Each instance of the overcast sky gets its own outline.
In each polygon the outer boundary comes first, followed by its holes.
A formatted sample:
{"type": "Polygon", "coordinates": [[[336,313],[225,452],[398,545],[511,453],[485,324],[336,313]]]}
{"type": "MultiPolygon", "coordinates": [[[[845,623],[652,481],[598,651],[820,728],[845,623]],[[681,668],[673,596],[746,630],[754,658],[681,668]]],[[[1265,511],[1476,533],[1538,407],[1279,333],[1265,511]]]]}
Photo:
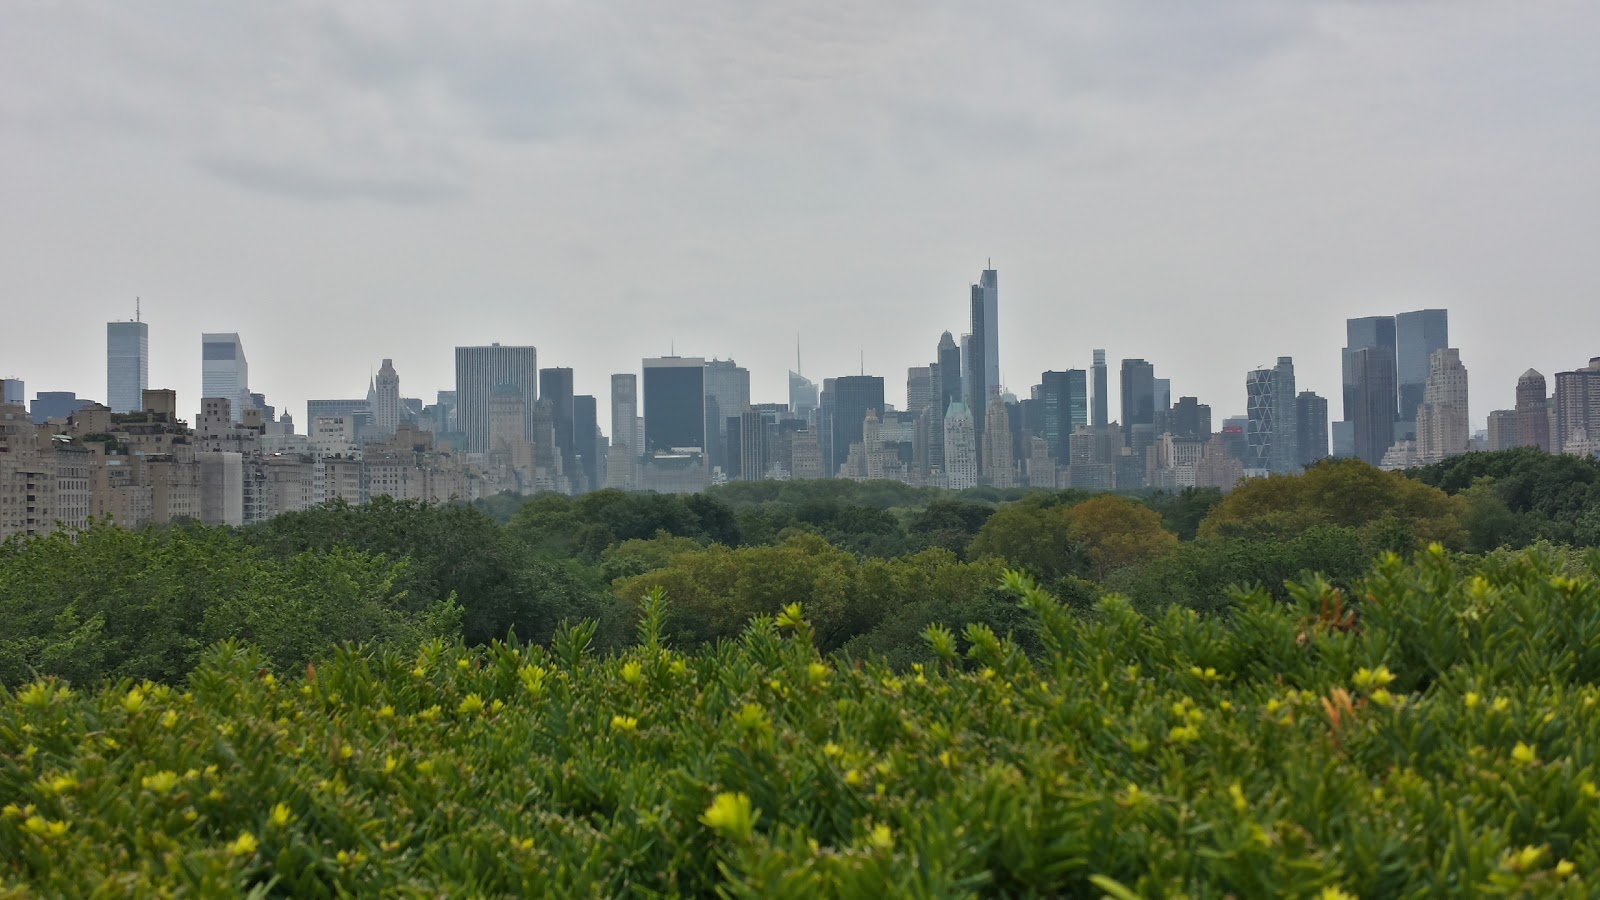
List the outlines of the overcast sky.
{"type": "Polygon", "coordinates": [[[784,400],[798,332],[807,376],[880,373],[892,404],[903,404],[906,366],[927,364],[942,330],[966,331],[968,288],[990,257],[1000,272],[1000,361],[1008,387],[1023,397],[1042,369],[1088,368],[1092,348],[1151,360],[1177,396],[1196,394],[1220,417],[1244,411],[1244,371],[1293,355],[1301,386],[1337,400],[1344,318],[1444,306],[1471,378],[1473,424],[1511,402],[1518,373],[1575,369],[1600,349],[1600,5],[1589,0],[906,2],[902,0],[487,2],[149,0],[137,3],[4,1],[0,21],[0,376],[104,400],[104,322],[131,316],[136,294],[151,328],[151,386],[177,388],[181,411],[198,409],[201,331],[239,331],[255,388],[301,421],[306,398],[362,396],[382,357],[393,357],[407,397],[452,388],[456,344],[534,343],[542,366],[573,366],[578,390],[607,399],[608,375],[667,352],[735,358],[750,369],[755,400],[784,400]]]}

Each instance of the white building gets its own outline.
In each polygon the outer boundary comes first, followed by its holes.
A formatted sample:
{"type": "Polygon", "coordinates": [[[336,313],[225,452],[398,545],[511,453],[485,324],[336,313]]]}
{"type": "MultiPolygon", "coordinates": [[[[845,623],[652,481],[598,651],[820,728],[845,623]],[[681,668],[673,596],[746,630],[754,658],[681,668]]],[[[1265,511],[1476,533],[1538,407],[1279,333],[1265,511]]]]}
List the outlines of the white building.
{"type": "Polygon", "coordinates": [[[965,404],[959,401],[953,401],[947,410],[944,420],[945,478],[947,488],[958,490],[978,486],[978,473],[976,439],[973,419],[965,404]]]}
{"type": "Polygon", "coordinates": [[[1467,452],[1471,436],[1468,415],[1468,372],[1461,362],[1458,349],[1448,348],[1432,352],[1429,361],[1429,372],[1425,385],[1423,401],[1417,412],[1416,428],[1417,460],[1425,465],[1467,452]]]}

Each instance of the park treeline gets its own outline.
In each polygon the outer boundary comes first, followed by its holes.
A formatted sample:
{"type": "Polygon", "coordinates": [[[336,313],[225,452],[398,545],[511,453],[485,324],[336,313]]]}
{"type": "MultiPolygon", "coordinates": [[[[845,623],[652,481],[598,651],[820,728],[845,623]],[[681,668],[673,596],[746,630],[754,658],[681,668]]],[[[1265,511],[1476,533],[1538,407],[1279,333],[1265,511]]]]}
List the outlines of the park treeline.
{"type": "Polygon", "coordinates": [[[956,493],[885,482],[739,482],[689,496],[601,491],[581,496],[497,497],[471,505],[429,505],[380,499],[362,506],[328,505],[245,529],[180,526],[131,532],[100,525],[78,535],[13,540],[0,547],[0,682],[11,686],[50,674],[78,683],[127,678],[180,683],[208,647],[226,638],[249,642],[278,667],[303,667],[345,642],[412,648],[435,637],[477,645],[508,637],[547,645],[562,623],[588,620],[598,647],[625,646],[635,632],[640,597],[658,587],[671,599],[663,631],[675,646],[691,647],[736,637],[751,619],[803,602],[821,651],[845,659],[877,658],[899,668],[931,660],[922,631],[937,622],[960,634],[968,624],[987,625],[1031,652],[1040,647],[1037,627],[999,587],[1005,569],[1021,569],[1082,615],[1092,615],[1103,595],[1119,594],[1146,615],[1174,606],[1224,615],[1242,591],[1258,588],[1285,600],[1285,582],[1314,572],[1339,587],[1363,577],[1386,550],[1404,554],[1434,543],[1461,555],[1545,543],[1560,547],[1600,547],[1600,461],[1521,450],[1470,454],[1408,473],[1387,473],[1352,460],[1328,460],[1298,475],[1249,480],[1226,496],[1207,489],[1139,496],[977,488],[956,493]]]}

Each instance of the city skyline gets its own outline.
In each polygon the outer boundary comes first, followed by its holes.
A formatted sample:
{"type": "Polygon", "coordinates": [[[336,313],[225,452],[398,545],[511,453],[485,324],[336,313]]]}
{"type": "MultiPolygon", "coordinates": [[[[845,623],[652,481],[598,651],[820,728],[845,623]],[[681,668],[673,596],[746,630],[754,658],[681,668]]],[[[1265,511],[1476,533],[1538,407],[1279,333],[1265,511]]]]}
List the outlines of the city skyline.
{"type": "Polygon", "coordinates": [[[638,8],[614,22],[582,8],[506,10],[390,3],[383,12],[233,9],[202,18],[159,0],[133,15],[46,4],[15,9],[0,40],[0,151],[21,172],[0,212],[0,238],[12,251],[0,290],[9,311],[0,375],[103,400],[99,373],[71,351],[142,295],[151,329],[149,382],[198,400],[194,332],[238,332],[249,347],[252,385],[299,417],[302,398],[357,395],[387,357],[419,395],[452,384],[450,347],[497,342],[538,346],[547,365],[574,367],[578,392],[605,400],[608,375],[669,352],[739,359],[757,396],[780,399],[795,332],[803,334],[811,380],[869,370],[898,385],[905,366],[927,364],[929,333],[969,331],[968,286],[989,257],[1006,271],[1001,373],[1013,392],[1039,372],[1089,367],[1092,349],[1152,361],[1180,395],[1199,396],[1223,415],[1243,412],[1238,374],[1290,355],[1300,381],[1341,406],[1337,333],[1346,317],[1447,307],[1473,380],[1474,429],[1490,410],[1513,407],[1516,375],[1581,365],[1600,326],[1600,281],[1580,237],[1600,231],[1593,97],[1600,72],[1590,46],[1600,9],[1566,0],[1536,6],[1221,2],[1198,10],[1019,2],[985,10],[815,5],[796,9],[638,8]],[[1001,64],[975,71],[965,51],[977,34],[1001,64]],[[669,37],[641,46],[633,29],[669,37]]]}

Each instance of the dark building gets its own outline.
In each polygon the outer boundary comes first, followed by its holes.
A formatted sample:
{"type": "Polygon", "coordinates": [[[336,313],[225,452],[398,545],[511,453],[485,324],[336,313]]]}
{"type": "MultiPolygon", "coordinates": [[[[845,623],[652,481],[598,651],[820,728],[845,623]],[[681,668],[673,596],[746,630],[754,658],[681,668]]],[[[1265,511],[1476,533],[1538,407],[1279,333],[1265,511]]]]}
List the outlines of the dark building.
{"type": "Polygon", "coordinates": [[[704,390],[704,358],[666,357],[643,360],[643,404],[645,424],[645,453],[668,452],[675,448],[693,448],[706,449],[706,433],[704,390]]]}
{"type": "Polygon", "coordinates": [[[1088,407],[1089,401],[1087,375],[1083,370],[1072,369],[1064,371],[1047,371],[1042,373],[1039,391],[1042,419],[1042,435],[1053,458],[1063,465],[1069,458],[1068,439],[1077,426],[1088,424],[1088,407]]]}
{"type": "Polygon", "coordinates": [[[883,377],[858,375],[833,378],[833,424],[831,435],[833,454],[828,478],[837,476],[839,466],[847,460],[850,444],[863,442],[865,418],[869,409],[881,418],[885,409],[884,398],[885,383],[883,377]]]}
{"type": "Polygon", "coordinates": [[[1311,465],[1329,456],[1329,424],[1327,399],[1311,391],[1302,391],[1296,396],[1299,462],[1301,466],[1311,465]]]}
{"type": "Polygon", "coordinates": [[[1548,453],[1552,448],[1547,380],[1540,372],[1530,368],[1518,380],[1515,392],[1516,403],[1515,410],[1517,430],[1517,447],[1535,447],[1548,453]]]}
{"type": "Polygon", "coordinates": [[[574,448],[577,464],[586,482],[582,489],[592,491],[601,488],[599,463],[603,455],[599,433],[597,414],[597,399],[591,395],[577,395],[572,398],[572,427],[574,448]]]}
{"type": "Polygon", "coordinates": [[[1353,353],[1364,348],[1384,348],[1392,358],[1396,352],[1395,318],[1386,316],[1375,316],[1347,320],[1347,341],[1342,360],[1344,398],[1344,420],[1354,423],[1358,391],[1355,379],[1353,353]]]}
{"type": "Polygon", "coordinates": [[[1196,397],[1181,397],[1173,407],[1169,418],[1172,432],[1177,437],[1209,440],[1212,434],[1212,411],[1209,405],[1199,403],[1196,397]]]}
{"type": "Polygon", "coordinates": [[[562,456],[564,472],[574,480],[577,469],[573,407],[574,389],[573,370],[569,368],[543,368],[538,371],[539,399],[550,401],[550,412],[555,435],[556,446],[562,456]]]}
{"type": "Polygon", "coordinates": [[[1093,393],[1092,397],[1093,403],[1091,424],[1097,429],[1104,429],[1109,425],[1108,377],[1105,350],[1096,348],[1093,352],[1093,393]]]}
{"type": "Polygon", "coordinates": [[[832,378],[824,378],[818,410],[818,444],[824,478],[832,478],[837,476],[839,467],[844,461],[843,456],[835,461],[833,437],[835,411],[837,403],[836,383],[838,379],[832,378]]]}
{"type": "Polygon", "coordinates": [[[44,424],[50,419],[64,419],[95,402],[77,397],[75,392],[47,392],[36,392],[29,411],[30,417],[35,424],[44,424]]]}
{"type": "Polygon", "coordinates": [[[1354,405],[1353,432],[1356,457],[1377,466],[1393,442],[1397,403],[1395,357],[1389,348],[1381,346],[1357,348],[1350,356],[1354,387],[1354,405]]]}
{"type": "Polygon", "coordinates": [[[1125,435],[1131,437],[1135,425],[1147,425],[1154,426],[1156,409],[1154,366],[1143,359],[1123,359],[1121,369],[1121,401],[1122,429],[1125,435]]]}

